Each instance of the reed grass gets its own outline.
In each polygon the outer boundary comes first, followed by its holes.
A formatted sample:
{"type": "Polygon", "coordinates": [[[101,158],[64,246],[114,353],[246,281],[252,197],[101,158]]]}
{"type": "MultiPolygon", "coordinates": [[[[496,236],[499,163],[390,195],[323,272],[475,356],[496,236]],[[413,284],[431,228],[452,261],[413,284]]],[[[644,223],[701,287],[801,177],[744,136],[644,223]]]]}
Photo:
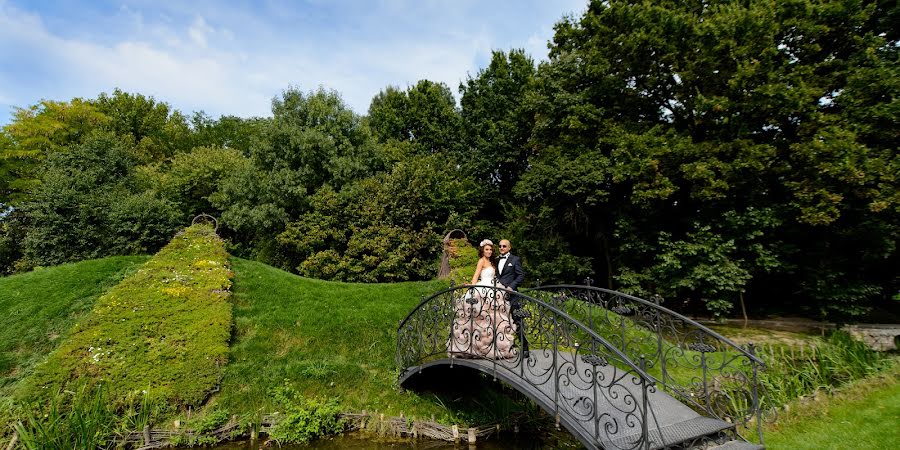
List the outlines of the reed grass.
{"type": "Polygon", "coordinates": [[[782,406],[795,399],[810,395],[819,390],[829,390],[866,377],[890,367],[892,359],[888,355],[872,350],[864,343],[855,340],[844,331],[834,331],[823,339],[814,340],[811,345],[801,345],[797,347],[781,345],[764,345],[758,348],[758,352],[767,365],[767,370],[760,372],[760,381],[766,392],[771,406],[782,406]]]}

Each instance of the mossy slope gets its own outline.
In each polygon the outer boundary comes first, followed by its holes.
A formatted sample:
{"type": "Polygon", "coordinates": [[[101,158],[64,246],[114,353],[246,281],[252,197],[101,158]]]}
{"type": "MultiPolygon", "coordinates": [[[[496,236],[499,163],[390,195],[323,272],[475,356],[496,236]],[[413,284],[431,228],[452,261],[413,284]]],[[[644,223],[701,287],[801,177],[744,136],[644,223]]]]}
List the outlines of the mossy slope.
{"type": "Polygon", "coordinates": [[[76,325],[69,338],[42,363],[36,367],[34,375],[25,382],[18,395],[23,399],[36,398],[80,380],[106,385],[112,399],[118,400],[148,389],[168,402],[177,405],[199,405],[218,382],[227,359],[231,320],[231,305],[228,300],[231,274],[223,242],[209,226],[198,226],[188,228],[137,271],[98,299],[85,322],[76,325]]]}
{"type": "Polygon", "coordinates": [[[63,265],[12,276],[0,278],[0,317],[2,321],[0,328],[0,397],[8,396],[16,383],[31,372],[33,366],[60,344],[65,341],[72,326],[88,312],[99,295],[120,281],[123,277],[148,260],[145,256],[112,257],[63,265]]]}

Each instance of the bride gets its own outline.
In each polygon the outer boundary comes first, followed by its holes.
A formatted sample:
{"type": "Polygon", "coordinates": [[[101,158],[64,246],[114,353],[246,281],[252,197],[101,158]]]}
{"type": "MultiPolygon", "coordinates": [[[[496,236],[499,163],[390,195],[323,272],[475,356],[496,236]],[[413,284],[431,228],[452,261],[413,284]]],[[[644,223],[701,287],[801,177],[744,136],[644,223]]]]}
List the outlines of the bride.
{"type": "Polygon", "coordinates": [[[466,295],[455,301],[455,317],[452,324],[452,332],[448,346],[448,352],[451,357],[475,357],[493,359],[508,359],[517,356],[513,346],[516,327],[510,317],[510,304],[504,291],[492,288],[506,289],[502,284],[495,284],[496,260],[493,255],[494,249],[492,241],[485,239],[479,244],[479,259],[472,279],[471,286],[466,295]]]}

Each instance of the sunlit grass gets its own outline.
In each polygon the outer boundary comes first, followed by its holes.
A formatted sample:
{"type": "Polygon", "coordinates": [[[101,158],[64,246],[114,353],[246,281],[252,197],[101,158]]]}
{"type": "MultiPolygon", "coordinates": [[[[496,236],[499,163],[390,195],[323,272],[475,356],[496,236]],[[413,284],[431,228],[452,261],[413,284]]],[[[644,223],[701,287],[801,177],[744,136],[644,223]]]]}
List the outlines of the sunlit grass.
{"type": "Polygon", "coordinates": [[[398,390],[396,383],[398,373],[394,361],[397,325],[424,297],[447,287],[447,281],[412,282],[387,284],[359,284],[321,281],[296,276],[260,263],[234,258],[232,262],[235,273],[234,300],[234,335],[221,391],[217,398],[220,405],[231,411],[272,411],[271,388],[287,383],[307,396],[335,396],[346,410],[377,410],[389,415],[445,416],[448,410],[432,398],[398,390]]]}
{"type": "Polygon", "coordinates": [[[63,265],[12,276],[0,278],[0,314],[3,324],[0,328],[0,397],[10,395],[13,385],[30,373],[35,364],[66,339],[73,325],[89,311],[97,297],[147,260],[146,256],[112,257],[63,265]]]}
{"type": "Polygon", "coordinates": [[[838,391],[832,396],[823,394],[790,403],[788,411],[779,411],[779,420],[774,424],[767,426],[764,431],[765,443],[768,449],[776,450],[825,449],[843,450],[858,449],[895,449],[900,441],[900,368],[900,361],[895,360],[892,368],[880,374],[853,383],[838,391]]]}

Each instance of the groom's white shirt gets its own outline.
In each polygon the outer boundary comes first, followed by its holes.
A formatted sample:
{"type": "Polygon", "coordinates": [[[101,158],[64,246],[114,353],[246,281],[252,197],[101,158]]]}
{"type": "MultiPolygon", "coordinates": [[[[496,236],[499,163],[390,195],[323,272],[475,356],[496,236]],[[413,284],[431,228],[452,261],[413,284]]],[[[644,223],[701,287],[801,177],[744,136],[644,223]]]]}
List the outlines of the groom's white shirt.
{"type": "Polygon", "coordinates": [[[503,272],[505,266],[509,258],[510,254],[508,252],[505,256],[507,257],[505,258],[502,257],[505,255],[501,255],[502,260],[501,258],[499,265],[498,270],[498,275],[503,272]]]}

